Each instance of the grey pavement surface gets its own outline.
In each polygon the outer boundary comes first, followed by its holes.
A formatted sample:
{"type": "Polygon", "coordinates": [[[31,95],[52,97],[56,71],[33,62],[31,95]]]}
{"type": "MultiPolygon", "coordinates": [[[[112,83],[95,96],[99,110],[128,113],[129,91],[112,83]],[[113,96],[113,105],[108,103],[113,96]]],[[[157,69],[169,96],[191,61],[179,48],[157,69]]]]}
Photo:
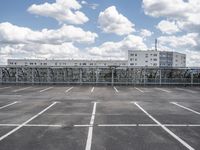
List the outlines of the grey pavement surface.
{"type": "Polygon", "coordinates": [[[200,149],[200,87],[144,87],[122,86],[77,86],[70,85],[66,86],[46,85],[47,86],[25,85],[18,86],[12,85],[0,85],[0,150],[162,150],[196,150],[200,149]]]}

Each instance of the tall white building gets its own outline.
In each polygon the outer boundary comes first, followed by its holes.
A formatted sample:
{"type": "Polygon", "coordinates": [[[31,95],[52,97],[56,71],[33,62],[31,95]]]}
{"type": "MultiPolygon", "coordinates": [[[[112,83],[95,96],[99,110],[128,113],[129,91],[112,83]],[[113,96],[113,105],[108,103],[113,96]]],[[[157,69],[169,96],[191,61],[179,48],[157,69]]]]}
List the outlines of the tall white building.
{"type": "Polygon", "coordinates": [[[151,66],[158,67],[159,65],[159,52],[157,51],[143,51],[139,50],[131,51],[129,49],[128,54],[128,65],[131,66],[144,66],[151,67],[149,66],[153,67],[151,66]]]}
{"type": "Polygon", "coordinates": [[[164,51],[146,50],[148,51],[134,50],[129,50],[128,53],[128,65],[131,66],[154,67],[152,66],[159,67],[186,67],[186,55],[181,53],[176,52],[164,51]]]}

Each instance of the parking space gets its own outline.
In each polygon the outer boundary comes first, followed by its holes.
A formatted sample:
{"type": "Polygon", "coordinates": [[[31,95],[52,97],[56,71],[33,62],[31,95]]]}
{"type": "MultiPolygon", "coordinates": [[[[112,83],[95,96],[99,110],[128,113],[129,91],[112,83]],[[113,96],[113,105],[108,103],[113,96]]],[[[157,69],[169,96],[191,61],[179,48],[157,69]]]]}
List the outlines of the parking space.
{"type": "Polygon", "coordinates": [[[22,87],[17,86],[5,89],[0,94],[0,150],[36,150],[45,150],[43,149],[53,150],[57,149],[61,150],[65,149],[76,150],[101,150],[105,149],[112,150],[130,150],[134,149],[139,150],[166,150],[171,149],[182,150],[186,149],[191,150],[198,149],[200,146],[199,137],[200,139],[200,102],[198,89],[194,88],[187,88],[184,92],[176,88],[164,87],[133,87],[117,86],[113,87],[105,86],[39,86],[20,86],[22,87]],[[11,90],[15,89],[22,96],[16,100],[12,99],[14,95],[7,95],[11,90]],[[186,93],[190,99],[185,98],[186,93]],[[190,92],[195,90],[195,93],[190,92]]]}

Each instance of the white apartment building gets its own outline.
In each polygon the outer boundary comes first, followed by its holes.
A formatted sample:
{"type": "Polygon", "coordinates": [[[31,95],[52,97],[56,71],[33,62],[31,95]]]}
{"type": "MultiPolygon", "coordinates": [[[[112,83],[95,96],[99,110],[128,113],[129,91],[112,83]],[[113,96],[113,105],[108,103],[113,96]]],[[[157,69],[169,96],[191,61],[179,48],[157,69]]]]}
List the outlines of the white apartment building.
{"type": "Polygon", "coordinates": [[[74,59],[66,60],[52,60],[48,59],[44,60],[40,59],[8,59],[7,62],[8,65],[11,66],[62,66],[60,67],[67,66],[126,66],[128,65],[127,60],[72,60],[74,59]]]}
{"type": "Polygon", "coordinates": [[[128,54],[128,65],[130,66],[147,67],[159,67],[160,64],[158,63],[160,62],[159,60],[160,56],[159,58],[159,53],[160,52],[151,50],[149,51],[144,51],[138,50],[130,51],[129,49],[128,54]]]}
{"type": "Polygon", "coordinates": [[[76,60],[72,59],[68,60],[52,60],[48,59],[44,60],[40,59],[8,59],[7,61],[7,65],[12,66],[62,66],[60,67],[67,66],[123,66],[144,67],[186,67],[186,55],[181,53],[175,52],[165,51],[145,50],[146,51],[138,50],[129,50],[128,53],[128,60],[76,60]]]}
{"type": "Polygon", "coordinates": [[[148,51],[134,50],[129,50],[128,53],[128,64],[129,66],[146,67],[186,67],[186,55],[181,53],[176,52],[164,51],[146,50],[148,51]]]}

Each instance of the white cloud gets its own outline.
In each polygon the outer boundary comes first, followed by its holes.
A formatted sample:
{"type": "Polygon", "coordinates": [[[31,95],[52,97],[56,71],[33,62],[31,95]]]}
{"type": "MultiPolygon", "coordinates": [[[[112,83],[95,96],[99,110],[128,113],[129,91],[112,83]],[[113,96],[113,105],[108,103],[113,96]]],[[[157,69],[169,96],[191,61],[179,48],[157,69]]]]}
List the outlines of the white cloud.
{"type": "Polygon", "coordinates": [[[88,48],[88,50],[89,54],[95,57],[101,58],[105,58],[118,59],[125,59],[126,57],[127,50],[136,50],[147,49],[147,47],[144,42],[142,37],[137,36],[133,35],[129,35],[122,40],[123,41],[115,42],[106,42],[101,45],[97,47],[88,48]]]}
{"type": "Polygon", "coordinates": [[[141,29],[140,34],[143,38],[149,37],[153,35],[153,32],[150,31],[146,29],[141,29]]]}
{"type": "Polygon", "coordinates": [[[197,39],[199,35],[196,33],[188,33],[188,34],[181,36],[162,36],[158,38],[159,44],[164,45],[168,45],[174,48],[181,49],[179,48],[184,48],[186,49],[188,47],[193,48],[197,46],[198,46],[197,40],[195,39],[197,39]]]}
{"type": "MultiPolygon", "coordinates": [[[[147,0],[143,0],[143,6],[145,14],[150,16],[157,17],[161,17],[171,21],[171,22],[175,22],[175,25],[181,30],[184,35],[180,36],[163,36],[159,38],[161,44],[167,47],[171,47],[175,49],[173,50],[178,50],[183,52],[187,50],[190,50],[192,54],[193,53],[192,57],[189,56],[190,60],[189,59],[188,64],[190,64],[190,61],[195,64],[194,61],[199,62],[195,56],[200,54],[200,18],[199,20],[200,12],[200,1],[198,0],[147,0]]],[[[177,30],[175,26],[174,28],[176,30],[177,30]]],[[[163,30],[164,28],[160,29],[163,30]]]]}
{"type": "Polygon", "coordinates": [[[81,56],[81,51],[71,43],[63,43],[59,45],[45,44],[37,44],[33,43],[35,44],[24,44],[8,45],[10,44],[2,45],[0,47],[0,63],[2,64],[6,64],[6,60],[9,58],[18,58],[25,59],[23,58],[32,59],[30,58],[39,59],[44,59],[46,58],[51,59],[55,58],[56,59],[63,59],[80,58],[81,56]]]}
{"type": "Polygon", "coordinates": [[[158,25],[155,27],[158,29],[163,33],[168,34],[173,34],[179,32],[180,32],[180,30],[176,22],[174,21],[171,22],[166,20],[161,20],[163,21],[160,21],[158,25]]]}
{"type": "Polygon", "coordinates": [[[88,17],[82,12],[78,10],[82,7],[81,6],[76,0],[56,0],[56,2],[51,4],[46,2],[46,3],[38,5],[34,4],[29,7],[28,10],[30,13],[42,16],[54,18],[55,19],[61,23],[66,22],[66,23],[77,24],[82,24],[88,21],[89,20],[88,17]]]}
{"type": "Polygon", "coordinates": [[[85,44],[93,43],[98,36],[97,34],[89,31],[84,31],[83,29],[69,25],[64,25],[60,28],[55,30],[50,30],[44,29],[40,31],[34,31],[28,28],[24,27],[20,27],[7,22],[5,23],[0,23],[0,64],[6,64],[6,59],[11,58],[62,58],[66,59],[73,58],[81,58],[85,55],[73,43],[87,43],[85,44]]]}
{"type": "Polygon", "coordinates": [[[181,0],[143,0],[143,6],[145,13],[146,14],[155,17],[164,17],[181,22],[181,24],[183,24],[187,25],[186,27],[194,25],[192,26],[194,26],[198,25],[199,27],[200,23],[199,17],[200,15],[200,1],[198,0],[187,0],[189,1],[181,0]]]}
{"type": "Polygon", "coordinates": [[[82,4],[88,4],[86,1],[82,0],[81,3],[82,4]]]}
{"type": "Polygon", "coordinates": [[[135,25],[124,16],[118,12],[115,6],[110,6],[112,7],[109,7],[105,10],[99,14],[98,22],[100,26],[101,29],[106,33],[114,33],[118,35],[125,35],[129,34],[134,31],[135,31],[134,26],[135,25]]]}
{"type": "Polygon", "coordinates": [[[60,28],[56,30],[50,30],[44,29],[40,31],[34,31],[28,28],[16,26],[7,22],[5,23],[0,23],[0,42],[3,43],[17,44],[22,43],[26,44],[31,43],[50,44],[60,44],[65,42],[69,42],[88,43],[93,43],[98,36],[96,33],[93,33],[89,31],[84,31],[83,29],[69,25],[64,25],[60,28]]]}
{"type": "Polygon", "coordinates": [[[200,67],[200,52],[196,51],[194,51],[186,50],[185,52],[187,56],[187,65],[190,66],[195,67],[193,66],[197,67],[200,67]]]}

